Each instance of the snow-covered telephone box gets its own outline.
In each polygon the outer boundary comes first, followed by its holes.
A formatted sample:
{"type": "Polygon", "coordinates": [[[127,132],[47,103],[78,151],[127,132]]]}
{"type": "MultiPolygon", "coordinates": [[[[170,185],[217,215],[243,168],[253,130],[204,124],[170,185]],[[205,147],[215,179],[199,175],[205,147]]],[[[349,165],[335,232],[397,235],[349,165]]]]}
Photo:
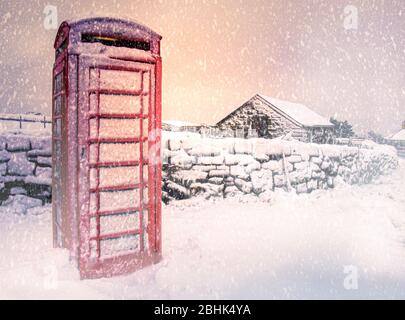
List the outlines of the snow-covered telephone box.
{"type": "Polygon", "coordinates": [[[53,74],[53,132],[52,136],[53,150],[53,230],[55,247],[67,248],[78,267],[82,278],[95,278],[128,273],[159,260],[161,256],[161,171],[160,148],[161,110],[161,77],[160,36],[145,26],[125,20],[108,18],[90,18],[77,21],[63,22],[59,28],[54,45],[56,52],[53,74]]]}

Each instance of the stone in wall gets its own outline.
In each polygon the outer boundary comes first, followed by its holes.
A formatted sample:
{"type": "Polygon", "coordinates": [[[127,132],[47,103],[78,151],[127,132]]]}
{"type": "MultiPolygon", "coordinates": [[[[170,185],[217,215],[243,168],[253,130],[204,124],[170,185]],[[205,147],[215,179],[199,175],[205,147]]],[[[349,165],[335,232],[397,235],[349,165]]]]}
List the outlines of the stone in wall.
{"type": "Polygon", "coordinates": [[[7,171],[7,163],[0,163],[0,176],[2,176],[6,175],[7,171]]]}
{"type": "Polygon", "coordinates": [[[7,164],[8,168],[8,174],[12,176],[25,176],[32,175],[34,171],[35,167],[35,164],[29,161],[25,152],[17,152],[15,153],[11,153],[10,158],[10,159],[7,164]]]}
{"type": "Polygon", "coordinates": [[[229,174],[230,176],[230,168],[226,168],[224,169],[214,169],[209,171],[208,176],[209,177],[211,178],[216,177],[221,177],[223,178],[228,176],[229,174]]]}
{"type": "Polygon", "coordinates": [[[4,150],[6,147],[6,138],[4,136],[0,136],[0,150],[4,150]]]}
{"type": "Polygon", "coordinates": [[[246,172],[244,167],[242,166],[236,165],[232,165],[234,166],[230,166],[230,175],[231,175],[236,178],[239,178],[247,180],[249,178],[249,174],[246,172]]]}
{"type": "Polygon", "coordinates": [[[243,180],[244,179],[235,178],[234,183],[237,188],[244,193],[248,194],[252,192],[253,187],[252,182],[243,180]]]}
{"type": "Polygon", "coordinates": [[[244,195],[245,194],[241,191],[235,186],[226,186],[224,190],[224,196],[225,198],[232,197],[236,197],[242,195],[244,195]]]}
{"type": "Polygon", "coordinates": [[[30,150],[31,146],[29,137],[25,136],[17,135],[10,135],[6,137],[7,145],[7,151],[15,152],[18,151],[26,151],[30,150]]]}
{"type": "Polygon", "coordinates": [[[190,185],[190,191],[192,196],[201,195],[205,197],[205,198],[209,198],[213,196],[217,196],[218,194],[222,194],[224,190],[224,185],[214,184],[207,182],[209,183],[203,183],[195,182],[190,185]]]}
{"type": "Polygon", "coordinates": [[[0,153],[0,163],[8,162],[10,159],[10,153],[5,150],[1,150],[0,153]]]}
{"type": "Polygon", "coordinates": [[[259,171],[255,171],[251,173],[251,178],[253,191],[255,194],[259,194],[267,190],[273,190],[273,171],[269,170],[261,170],[259,171]]]}

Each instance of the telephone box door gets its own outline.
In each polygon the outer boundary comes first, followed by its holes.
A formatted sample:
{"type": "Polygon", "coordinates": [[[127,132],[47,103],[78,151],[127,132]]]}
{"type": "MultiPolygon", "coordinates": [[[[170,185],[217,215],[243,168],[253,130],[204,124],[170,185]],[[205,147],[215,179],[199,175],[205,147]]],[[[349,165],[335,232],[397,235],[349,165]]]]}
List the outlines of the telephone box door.
{"type": "Polygon", "coordinates": [[[125,61],[103,57],[80,56],[79,67],[82,71],[79,76],[78,144],[79,170],[78,174],[79,198],[77,211],[79,215],[80,259],[79,265],[82,277],[110,276],[129,272],[157,260],[160,253],[160,215],[156,211],[157,174],[158,154],[154,145],[156,141],[156,65],[153,61],[143,62],[125,61]]]}

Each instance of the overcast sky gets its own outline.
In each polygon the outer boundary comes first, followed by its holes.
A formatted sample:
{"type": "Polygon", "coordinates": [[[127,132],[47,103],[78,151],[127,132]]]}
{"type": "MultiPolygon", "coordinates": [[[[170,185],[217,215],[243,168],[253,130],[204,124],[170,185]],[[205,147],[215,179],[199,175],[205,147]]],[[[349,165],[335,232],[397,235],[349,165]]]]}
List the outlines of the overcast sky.
{"type": "Polygon", "coordinates": [[[49,0],[45,1],[2,0],[0,8],[0,85],[0,112],[23,112],[34,111],[51,114],[51,78],[54,55],[53,44],[56,30],[47,30],[43,25],[45,5],[55,5],[58,11],[58,25],[65,19],[112,15],[136,20],[147,25],[163,36],[162,48],[163,64],[163,119],[175,119],[212,124],[257,93],[304,103],[326,117],[333,116],[351,121],[359,131],[375,130],[385,134],[397,131],[405,117],[405,0],[367,0],[362,1],[348,0],[310,1],[294,0],[208,0],[82,1],[49,0]],[[358,29],[346,30],[344,22],[348,15],[343,12],[347,4],[358,8],[358,29]]]}

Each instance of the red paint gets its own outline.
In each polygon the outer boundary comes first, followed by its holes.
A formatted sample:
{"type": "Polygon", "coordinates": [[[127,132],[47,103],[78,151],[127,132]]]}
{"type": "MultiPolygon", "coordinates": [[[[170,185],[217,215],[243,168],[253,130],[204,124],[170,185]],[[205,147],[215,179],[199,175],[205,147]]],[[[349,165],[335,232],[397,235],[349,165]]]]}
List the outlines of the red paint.
{"type": "Polygon", "coordinates": [[[72,258],[76,261],[82,278],[106,277],[128,273],[160,260],[161,256],[161,161],[160,157],[161,103],[161,79],[160,36],[149,29],[136,23],[110,18],[93,18],[72,22],[62,22],[55,40],[56,55],[53,74],[54,78],[62,72],[63,90],[58,91],[53,82],[53,225],[55,246],[69,249],[72,258]],[[84,33],[126,40],[150,42],[150,51],[109,46],[98,43],[81,43],[81,37],[84,33]],[[131,137],[125,136],[100,137],[100,130],[105,130],[110,120],[133,119],[139,126],[139,135],[131,137]],[[108,112],[108,105],[100,109],[100,95],[107,95],[112,99],[116,96],[140,99],[138,113],[122,110],[108,112]],[[120,87],[108,88],[105,83],[100,87],[102,70],[118,72],[113,78],[120,82],[119,72],[134,72],[134,80],[130,88],[120,87]],[[135,183],[116,183],[111,176],[111,168],[121,168],[125,170],[138,170],[139,181],[135,183]],[[128,144],[137,149],[137,158],[123,160],[117,149],[110,149],[118,146],[125,150],[128,144]],[[102,222],[104,218],[119,219],[118,226],[102,222]],[[60,115],[56,111],[56,99],[63,99],[60,115]],[[148,124],[147,136],[143,136],[146,119],[148,124]],[[142,79],[139,87],[133,88],[138,78],[142,79]],[[60,133],[54,130],[60,121],[60,133]],[[147,177],[144,176],[144,165],[147,165],[147,177]],[[144,198],[145,187],[148,191],[148,199],[144,198]],[[107,122],[101,128],[100,119],[107,122]],[[122,207],[122,203],[137,204],[122,207]],[[108,183],[101,184],[101,179],[107,179],[108,183]],[[130,200],[125,192],[131,192],[130,200]],[[127,220],[119,220],[126,214],[127,220]],[[135,216],[137,223],[130,222],[135,216]],[[100,152],[101,147],[109,151],[100,152]],[[107,176],[101,172],[110,172],[107,176]],[[106,153],[108,158],[102,159],[106,153]]]}

